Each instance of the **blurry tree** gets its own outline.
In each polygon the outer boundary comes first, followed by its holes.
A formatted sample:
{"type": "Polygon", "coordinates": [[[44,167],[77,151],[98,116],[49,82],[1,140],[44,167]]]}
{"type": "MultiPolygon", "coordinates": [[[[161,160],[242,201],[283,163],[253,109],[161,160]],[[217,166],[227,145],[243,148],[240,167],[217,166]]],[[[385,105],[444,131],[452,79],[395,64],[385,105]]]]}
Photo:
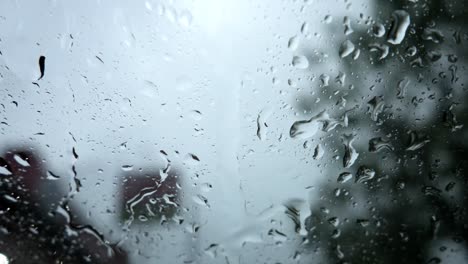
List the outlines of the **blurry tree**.
{"type": "MultiPolygon", "coordinates": [[[[467,179],[468,163],[467,126],[468,116],[466,80],[467,52],[467,35],[464,31],[467,27],[468,7],[464,1],[444,1],[440,0],[416,1],[381,1],[376,2],[370,17],[360,16],[363,23],[355,27],[353,33],[346,36],[362,54],[354,61],[351,55],[340,60],[343,71],[349,77],[347,81],[351,85],[340,89],[347,89],[343,98],[350,104],[354,102],[359,106],[349,114],[349,127],[336,131],[333,138],[339,138],[341,133],[357,133],[357,140],[368,144],[356,144],[359,157],[351,168],[341,168],[340,172],[351,172],[354,178],[346,182],[337,182],[338,175],[328,175],[335,180],[320,188],[320,205],[312,209],[311,216],[306,220],[308,247],[326,253],[329,263],[440,263],[444,252],[451,250],[449,245],[457,245],[468,253],[468,183],[467,179]],[[410,24],[401,45],[389,43],[391,28],[401,23],[401,19],[395,16],[395,10],[404,10],[409,14],[410,24]],[[375,171],[375,177],[363,180],[364,167],[375,171]],[[383,27],[387,31],[381,37],[383,27]],[[383,54],[388,47],[388,55],[383,54]]],[[[327,147],[344,150],[340,140],[332,140],[327,147]]]]}

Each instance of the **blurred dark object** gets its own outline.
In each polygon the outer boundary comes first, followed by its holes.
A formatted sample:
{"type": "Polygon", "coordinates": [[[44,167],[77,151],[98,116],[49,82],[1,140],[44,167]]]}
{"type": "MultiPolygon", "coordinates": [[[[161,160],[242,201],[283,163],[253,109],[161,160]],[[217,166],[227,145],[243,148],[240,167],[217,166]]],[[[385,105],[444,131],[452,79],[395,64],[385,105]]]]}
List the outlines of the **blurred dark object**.
{"type": "Polygon", "coordinates": [[[6,255],[11,263],[19,263],[23,264],[36,263],[127,263],[127,257],[125,252],[118,248],[109,244],[99,232],[91,226],[81,223],[79,212],[71,213],[66,200],[65,191],[56,181],[48,179],[48,172],[38,151],[31,147],[17,147],[4,152],[0,157],[0,249],[2,254],[6,255]]]}

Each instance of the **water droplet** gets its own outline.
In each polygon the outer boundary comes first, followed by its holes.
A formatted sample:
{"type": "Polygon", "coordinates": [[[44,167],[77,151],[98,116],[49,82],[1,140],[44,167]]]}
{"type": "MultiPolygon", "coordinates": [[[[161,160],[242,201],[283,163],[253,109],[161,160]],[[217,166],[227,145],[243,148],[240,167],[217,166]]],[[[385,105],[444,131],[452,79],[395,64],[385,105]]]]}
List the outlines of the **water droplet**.
{"type": "Polygon", "coordinates": [[[212,258],[216,258],[217,256],[217,252],[219,245],[217,244],[211,244],[209,247],[204,250],[205,254],[206,254],[212,258]]]}
{"type": "Polygon", "coordinates": [[[431,62],[435,62],[441,59],[442,55],[443,54],[439,51],[436,50],[432,51],[427,52],[426,57],[427,55],[427,57],[431,62]]]}
{"type": "Polygon", "coordinates": [[[276,229],[271,229],[268,231],[268,235],[272,237],[275,241],[283,242],[287,240],[287,235],[281,232],[276,229]]]}
{"type": "Polygon", "coordinates": [[[345,40],[341,45],[339,49],[339,56],[342,58],[344,58],[349,55],[354,51],[355,47],[355,45],[349,40],[345,40]]]}
{"type": "Polygon", "coordinates": [[[408,132],[410,136],[408,146],[406,149],[408,151],[413,151],[417,150],[421,148],[426,144],[430,142],[430,140],[428,136],[421,133],[419,133],[415,131],[410,131],[408,132]]]}
{"type": "Polygon", "coordinates": [[[303,120],[294,122],[290,129],[290,138],[297,138],[304,139],[309,138],[313,136],[320,130],[327,132],[333,130],[336,126],[341,125],[345,127],[347,126],[348,119],[346,114],[342,121],[338,120],[329,117],[328,113],[325,110],[307,120],[303,120]]]}
{"type": "Polygon", "coordinates": [[[339,218],[337,217],[332,217],[328,219],[327,222],[331,225],[335,227],[339,227],[338,226],[340,222],[339,218]]]}
{"type": "Polygon", "coordinates": [[[338,259],[343,259],[345,256],[343,252],[342,253],[340,245],[337,245],[336,248],[336,255],[338,259]]]}
{"type": "Polygon", "coordinates": [[[450,54],[447,56],[447,60],[451,63],[456,63],[458,61],[458,57],[454,54],[450,54]]]}
{"type": "Polygon", "coordinates": [[[385,44],[384,44],[373,43],[368,46],[370,51],[373,52],[378,52],[379,54],[378,60],[380,60],[384,59],[388,56],[389,52],[389,46],[385,44]]]}
{"type": "Polygon", "coordinates": [[[315,148],[314,150],[313,157],[314,160],[317,160],[322,158],[324,154],[324,150],[322,146],[320,145],[322,144],[318,144],[315,148]]]}
{"type": "Polygon", "coordinates": [[[439,197],[441,195],[442,191],[439,189],[435,187],[431,186],[425,186],[420,190],[425,194],[423,195],[439,197]]]}
{"type": "Polygon", "coordinates": [[[353,53],[353,60],[357,60],[359,57],[360,53],[360,49],[355,49],[353,53]]]}
{"type": "Polygon", "coordinates": [[[147,222],[148,221],[148,217],[144,215],[139,215],[138,218],[141,222],[147,222]]]}
{"type": "Polygon", "coordinates": [[[358,183],[364,183],[374,178],[375,176],[375,171],[372,169],[366,166],[360,166],[357,172],[355,182],[358,183]]]}
{"type": "Polygon", "coordinates": [[[341,234],[341,230],[340,229],[336,229],[332,231],[332,233],[331,238],[335,239],[339,238],[341,234]]]}
{"type": "Polygon", "coordinates": [[[124,171],[132,171],[133,169],[133,165],[122,165],[121,169],[124,171]]]}
{"type": "Polygon", "coordinates": [[[344,134],[341,139],[345,147],[345,153],[343,159],[343,165],[346,169],[350,167],[354,164],[357,159],[359,155],[358,153],[352,145],[352,144],[356,137],[356,134],[344,134]]]}
{"type": "Polygon", "coordinates": [[[197,165],[200,161],[199,157],[194,154],[190,153],[188,153],[185,157],[185,164],[192,165],[197,165]]]}
{"type": "Polygon", "coordinates": [[[407,48],[406,51],[406,56],[412,57],[416,55],[417,52],[417,48],[415,46],[411,46],[407,48]]]}
{"type": "Polygon", "coordinates": [[[352,179],[353,176],[352,173],[348,172],[344,172],[340,174],[339,175],[337,179],[337,182],[340,183],[345,183],[352,179]]]}
{"type": "Polygon", "coordinates": [[[258,114],[257,119],[257,137],[261,140],[265,140],[268,126],[267,122],[267,118],[270,116],[271,112],[269,109],[264,109],[258,114]]]}
{"type": "Polygon", "coordinates": [[[425,40],[430,40],[435,43],[442,43],[444,40],[444,36],[442,32],[438,30],[431,28],[425,28],[422,34],[422,38],[425,40]]]}
{"type": "Polygon", "coordinates": [[[351,22],[348,16],[345,16],[343,20],[344,32],[345,35],[348,35],[354,32],[352,28],[351,27],[351,22]]]}
{"type": "Polygon", "coordinates": [[[335,193],[333,194],[337,197],[339,197],[341,193],[341,189],[340,188],[336,188],[333,193],[335,193]]]}
{"type": "Polygon", "coordinates": [[[18,199],[12,196],[7,194],[3,194],[3,199],[7,200],[12,203],[17,203],[18,201],[18,199]]]}
{"type": "Polygon", "coordinates": [[[375,37],[383,37],[385,34],[385,27],[380,23],[375,23],[372,28],[372,32],[375,37]]]}
{"type": "Polygon", "coordinates": [[[383,111],[385,105],[384,103],[383,96],[376,96],[373,98],[367,103],[368,107],[368,114],[369,112],[371,116],[371,120],[375,121],[379,120],[378,119],[379,114],[383,111]]]}
{"type": "Polygon", "coordinates": [[[309,24],[306,22],[304,22],[301,27],[301,33],[303,34],[307,34],[309,30],[309,24]]]}
{"type": "Polygon", "coordinates": [[[336,78],[335,77],[335,82],[339,84],[343,87],[345,85],[346,75],[346,74],[340,71],[336,78]]]}
{"type": "Polygon", "coordinates": [[[321,74],[320,76],[320,80],[322,84],[323,88],[324,87],[330,86],[329,85],[330,76],[326,74],[321,74]]]}
{"type": "Polygon", "coordinates": [[[299,45],[299,38],[298,36],[294,36],[290,38],[288,42],[288,48],[293,51],[297,49],[299,45]]]}
{"type": "Polygon", "coordinates": [[[404,78],[398,82],[397,87],[397,98],[399,99],[403,99],[405,97],[407,90],[407,88],[410,82],[410,80],[406,78],[404,78]]]}
{"type": "Polygon", "coordinates": [[[287,201],[285,205],[286,209],[286,215],[294,222],[295,226],[295,231],[299,234],[305,236],[307,233],[305,222],[307,218],[310,214],[310,208],[308,203],[303,200],[299,199],[292,199],[288,201],[287,201]]]}
{"type": "Polygon", "coordinates": [[[409,13],[403,10],[397,10],[393,12],[392,17],[392,25],[387,38],[387,41],[392,44],[397,45],[395,44],[400,44],[403,40],[406,34],[406,32],[410,24],[410,18],[409,13]]]}
{"type": "Polygon", "coordinates": [[[14,154],[13,158],[14,158],[15,161],[19,164],[24,167],[30,167],[30,165],[28,161],[28,158],[23,156],[24,155],[18,154],[14,154]]]}
{"type": "Polygon", "coordinates": [[[40,76],[37,80],[39,81],[40,80],[44,77],[45,69],[45,58],[46,60],[45,56],[40,56],[39,60],[40,76]]]}
{"type": "Polygon", "coordinates": [[[445,126],[450,128],[452,132],[454,132],[462,128],[463,128],[464,125],[463,124],[459,124],[455,115],[452,111],[452,106],[451,105],[447,111],[444,111],[443,118],[443,123],[445,126]]]}
{"type": "Polygon", "coordinates": [[[326,15],[324,18],[324,22],[327,24],[329,24],[333,21],[333,17],[330,15],[326,15]]]}
{"type": "Polygon", "coordinates": [[[323,120],[328,117],[328,114],[324,111],[323,111],[318,114],[314,116],[308,120],[303,120],[294,122],[290,129],[290,137],[292,138],[296,138],[305,139],[314,136],[320,129],[322,125],[319,121],[323,120]]]}
{"type": "Polygon", "coordinates": [[[57,175],[51,172],[52,171],[47,171],[47,174],[46,179],[51,180],[56,180],[60,179],[60,176],[57,175]]]}
{"type": "Polygon", "coordinates": [[[370,223],[371,222],[367,219],[358,219],[357,218],[356,223],[362,226],[363,227],[367,227],[370,223]]]}
{"type": "Polygon", "coordinates": [[[198,194],[199,195],[196,195],[192,196],[193,201],[198,204],[200,205],[207,206],[205,207],[210,208],[210,206],[208,202],[208,199],[207,198],[203,196],[198,194]]]}
{"type": "Polygon", "coordinates": [[[205,183],[200,186],[202,191],[204,192],[208,192],[211,191],[212,187],[213,188],[212,184],[208,183],[205,183]]]}
{"type": "Polygon", "coordinates": [[[411,67],[417,67],[422,68],[423,66],[423,62],[421,57],[417,57],[419,58],[416,58],[410,62],[411,67]]]}
{"type": "Polygon", "coordinates": [[[390,144],[388,140],[381,137],[377,137],[369,140],[369,152],[377,152],[381,150],[386,149],[392,151],[394,150],[393,146],[390,144]]]}
{"type": "Polygon", "coordinates": [[[300,56],[294,56],[292,61],[292,65],[297,68],[300,69],[307,69],[309,67],[309,63],[308,58],[302,55],[298,55],[300,56]]]}
{"type": "Polygon", "coordinates": [[[12,172],[11,172],[8,164],[5,159],[4,160],[1,156],[0,158],[0,174],[5,175],[12,175],[12,172]]]}
{"type": "Polygon", "coordinates": [[[456,183],[452,181],[448,183],[445,188],[445,191],[449,192],[450,191],[455,187],[456,183]]]}

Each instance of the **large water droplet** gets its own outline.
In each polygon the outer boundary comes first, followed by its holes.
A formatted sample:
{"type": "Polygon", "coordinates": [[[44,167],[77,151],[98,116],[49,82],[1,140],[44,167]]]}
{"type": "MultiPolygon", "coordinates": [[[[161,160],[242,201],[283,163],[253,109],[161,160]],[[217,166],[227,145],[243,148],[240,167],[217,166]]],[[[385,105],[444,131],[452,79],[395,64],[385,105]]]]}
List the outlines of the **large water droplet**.
{"type": "Polygon", "coordinates": [[[314,150],[313,157],[314,160],[317,160],[322,158],[324,154],[324,150],[322,146],[320,145],[322,144],[318,144],[315,148],[314,150]]]}
{"type": "Polygon", "coordinates": [[[296,138],[305,139],[314,136],[320,129],[322,125],[320,121],[325,119],[328,118],[328,114],[324,111],[323,111],[308,120],[302,120],[294,122],[290,129],[290,137],[292,138],[296,138]]]}
{"type": "Polygon", "coordinates": [[[28,158],[23,156],[24,155],[18,154],[14,154],[14,156],[13,157],[16,162],[22,166],[26,167],[30,167],[30,165],[28,161],[28,158]]]}
{"type": "Polygon", "coordinates": [[[5,159],[4,160],[1,156],[0,158],[0,174],[5,175],[10,175],[13,173],[10,170],[9,166],[5,159]]]}
{"type": "Polygon", "coordinates": [[[377,152],[384,149],[391,150],[391,151],[394,149],[392,145],[388,142],[388,140],[381,137],[376,137],[378,138],[372,138],[369,142],[369,152],[377,152]]]}
{"type": "Polygon", "coordinates": [[[346,127],[348,124],[348,119],[346,113],[343,120],[337,120],[329,117],[328,113],[324,110],[308,120],[303,120],[294,122],[290,129],[290,138],[297,138],[304,139],[309,138],[313,136],[320,130],[325,131],[323,132],[328,132],[332,130],[339,125],[346,127]]]}
{"type": "Polygon", "coordinates": [[[350,180],[352,179],[353,175],[349,172],[344,172],[342,173],[338,176],[337,181],[339,183],[345,183],[350,180]]]}
{"type": "Polygon", "coordinates": [[[407,90],[407,88],[410,82],[410,80],[406,78],[404,78],[398,82],[397,87],[397,98],[399,99],[403,99],[405,97],[407,90]]]}
{"type": "Polygon", "coordinates": [[[297,68],[300,69],[307,69],[309,66],[309,62],[307,58],[308,57],[302,56],[304,55],[300,55],[298,56],[294,56],[292,60],[292,65],[297,68]]]}
{"type": "Polygon", "coordinates": [[[132,171],[133,169],[133,165],[122,165],[121,169],[124,171],[132,171]]]}
{"type": "Polygon", "coordinates": [[[330,76],[326,74],[321,74],[320,76],[320,80],[322,84],[323,87],[329,86],[330,76]]]}
{"type": "Polygon", "coordinates": [[[353,141],[355,140],[356,136],[355,134],[344,134],[342,137],[342,141],[345,147],[345,153],[343,159],[343,165],[346,169],[350,167],[354,164],[357,159],[359,155],[358,153],[352,145],[353,141]]]}
{"type": "Polygon", "coordinates": [[[299,38],[298,36],[294,36],[290,38],[288,42],[288,48],[293,51],[297,49],[299,45],[299,38]]]}
{"type": "Polygon", "coordinates": [[[344,32],[345,35],[348,35],[354,32],[354,31],[351,26],[351,22],[348,16],[345,16],[343,20],[344,32]]]}
{"type": "Polygon", "coordinates": [[[438,30],[431,28],[425,28],[422,34],[422,38],[425,40],[430,40],[435,43],[441,43],[444,41],[444,37],[443,33],[439,30],[438,30]]]}
{"type": "Polygon", "coordinates": [[[385,27],[380,23],[375,23],[372,28],[372,32],[374,36],[379,37],[381,37],[385,35],[385,27]]]}
{"type": "Polygon", "coordinates": [[[389,52],[389,46],[385,44],[372,43],[368,45],[370,52],[378,52],[379,54],[378,60],[380,60],[384,59],[388,56],[389,52]]]}
{"type": "Polygon", "coordinates": [[[286,215],[294,222],[295,226],[295,230],[298,234],[302,235],[306,235],[307,233],[305,221],[310,215],[310,208],[308,203],[303,200],[299,199],[292,199],[288,201],[287,201],[285,205],[286,209],[286,215]]]}
{"type": "Polygon", "coordinates": [[[383,96],[376,96],[373,98],[367,103],[368,107],[368,113],[372,114],[371,115],[371,120],[375,121],[379,120],[378,119],[379,114],[383,111],[385,105],[384,103],[383,96]]]}
{"type": "Polygon", "coordinates": [[[409,131],[409,135],[410,135],[408,146],[408,147],[405,149],[409,151],[413,151],[417,150],[421,148],[426,144],[430,142],[430,140],[428,136],[421,133],[419,133],[415,131],[409,131]]]}
{"type": "Polygon", "coordinates": [[[355,47],[355,45],[349,40],[345,40],[341,45],[339,49],[339,55],[342,59],[343,58],[349,55],[354,51],[355,47]]]}
{"type": "Polygon", "coordinates": [[[357,172],[355,182],[358,183],[364,183],[374,178],[375,176],[375,170],[372,169],[366,166],[360,166],[357,172]]]}
{"type": "Polygon", "coordinates": [[[392,25],[387,38],[387,41],[392,44],[397,45],[395,44],[400,44],[403,40],[404,38],[409,25],[410,25],[410,18],[409,13],[403,10],[397,10],[393,12],[392,17],[392,25]]]}

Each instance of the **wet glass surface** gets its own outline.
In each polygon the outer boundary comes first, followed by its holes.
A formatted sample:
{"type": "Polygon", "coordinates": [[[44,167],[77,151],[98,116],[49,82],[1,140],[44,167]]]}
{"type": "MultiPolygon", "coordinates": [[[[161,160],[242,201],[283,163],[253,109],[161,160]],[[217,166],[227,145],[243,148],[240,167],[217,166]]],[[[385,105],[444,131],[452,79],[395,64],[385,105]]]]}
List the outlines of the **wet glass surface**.
{"type": "Polygon", "coordinates": [[[292,1],[207,0],[179,1],[162,0],[134,1],[89,0],[79,1],[2,1],[0,10],[0,263],[273,263],[468,263],[468,180],[467,87],[467,6],[463,0],[339,1],[300,0],[292,1]]]}

